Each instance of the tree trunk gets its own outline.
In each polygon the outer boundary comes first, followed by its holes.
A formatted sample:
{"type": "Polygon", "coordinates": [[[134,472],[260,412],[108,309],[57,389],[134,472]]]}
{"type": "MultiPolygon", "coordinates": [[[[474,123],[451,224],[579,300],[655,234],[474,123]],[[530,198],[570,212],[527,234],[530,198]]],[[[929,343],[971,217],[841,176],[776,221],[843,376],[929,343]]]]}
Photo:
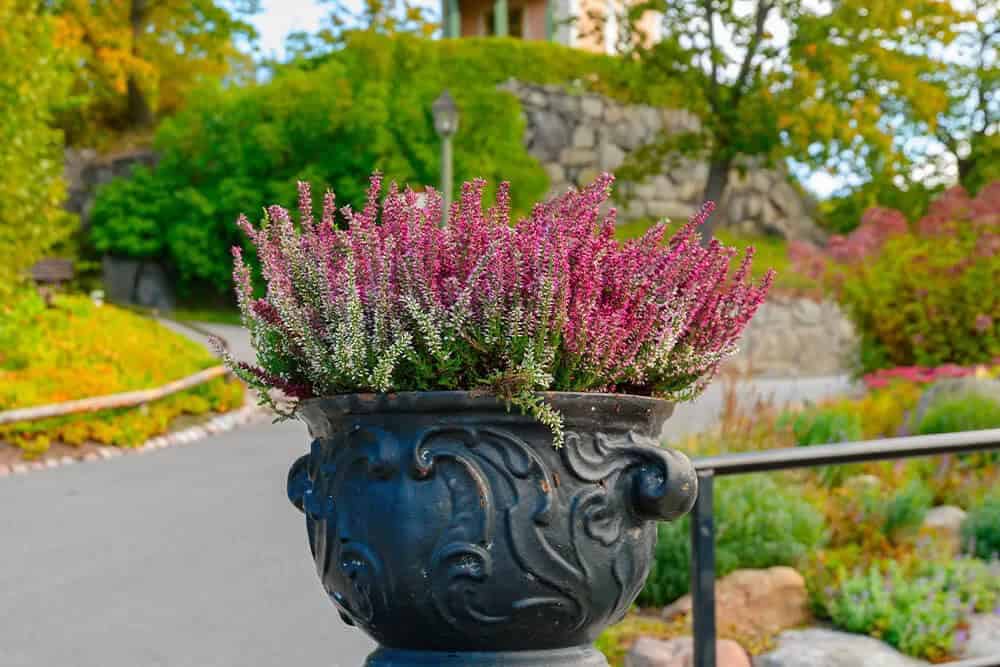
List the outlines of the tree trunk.
{"type": "MultiPolygon", "coordinates": [[[[703,201],[711,201],[718,205],[720,204],[727,188],[731,164],[731,160],[726,159],[718,161],[712,161],[709,167],[708,176],[703,196],[703,201]]],[[[717,226],[717,220],[714,216],[701,226],[702,237],[701,241],[703,246],[707,246],[710,241],[717,226]]]]}
{"type": "Polygon", "coordinates": [[[956,152],[958,175],[958,182],[964,186],[967,182],[968,178],[973,171],[976,164],[974,153],[970,153],[970,155],[965,158],[958,157],[956,152]]]}
{"type": "MultiPolygon", "coordinates": [[[[151,126],[153,119],[153,114],[146,95],[140,87],[134,75],[129,75],[127,81],[127,97],[126,120],[129,128],[139,128],[151,126]]],[[[129,14],[132,36],[131,50],[133,55],[138,55],[138,43],[144,28],[148,11],[148,0],[133,0],[131,4],[129,14]]]]}

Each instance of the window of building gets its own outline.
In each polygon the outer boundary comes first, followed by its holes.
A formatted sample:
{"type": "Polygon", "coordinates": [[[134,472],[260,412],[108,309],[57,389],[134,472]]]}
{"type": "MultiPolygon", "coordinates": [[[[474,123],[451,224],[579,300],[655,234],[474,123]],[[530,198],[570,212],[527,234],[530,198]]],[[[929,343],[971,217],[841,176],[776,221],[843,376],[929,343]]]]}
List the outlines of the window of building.
{"type": "MultiPolygon", "coordinates": [[[[508,7],[508,21],[507,34],[512,37],[523,38],[523,8],[519,7],[508,7]]],[[[485,22],[486,20],[485,34],[490,36],[495,35],[495,15],[492,9],[486,13],[485,22]]]]}

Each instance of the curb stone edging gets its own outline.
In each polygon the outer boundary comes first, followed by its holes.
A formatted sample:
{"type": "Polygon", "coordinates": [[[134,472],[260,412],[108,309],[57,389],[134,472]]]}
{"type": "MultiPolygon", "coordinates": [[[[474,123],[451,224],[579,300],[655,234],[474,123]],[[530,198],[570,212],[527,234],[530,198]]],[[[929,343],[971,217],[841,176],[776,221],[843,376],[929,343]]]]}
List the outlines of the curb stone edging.
{"type": "Polygon", "coordinates": [[[234,430],[239,427],[259,420],[269,415],[269,411],[251,403],[236,410],[215,416],[206,422],[189,428],[156,436],[133,448],[124,448],[112,446],[102,446],[95,452],[88,453],[80,457],[66,456],[39,461],[21,461],[16,463],[0,465],[0,478],[15,475],[22,475],[37,471],[61,467],[71,464],[113,459],[128,454],[140,454],[173,446],[190,444],[205,439],[210,436],[234,430]]]}

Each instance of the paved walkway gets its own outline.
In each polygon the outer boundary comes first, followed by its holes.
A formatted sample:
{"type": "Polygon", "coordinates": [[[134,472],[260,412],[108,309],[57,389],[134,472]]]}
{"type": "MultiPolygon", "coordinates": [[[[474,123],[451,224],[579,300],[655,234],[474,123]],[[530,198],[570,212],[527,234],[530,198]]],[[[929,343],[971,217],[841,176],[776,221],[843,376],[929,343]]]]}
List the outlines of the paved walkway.
{"type": "MultiPolygon", "coordinates": [[[[306,450],[308,437],[300,423],[264,424],[216,436],[193,445],[0,479],[0,667],[271,667],[290,665],[358,667],[373,645],[363,634],[342,624],[320,587],[308,552],[303,520],[285,499],[285,474],[292,461],[306,450]]],[[[703,428],[717,416],[722,394],[720,387],[707,393],[698,403],[680,408],[672,423],[677,431],[703,428]]],[[[843,389],[843,377],[801,381],[764,381],[754,388],[779,391],[779,398],[843,389]]],[[[249,356],[248,342],[236,327],[208,325],[228,338],[238,358],[249,356]]]]}
{"type": "Polygon", "coordinates": [[[302,516],[285,500],[285,477],[290,463],[307,450],[307,434],[299,423],[263,423],[190,445],[0,479],[0,667],[273,667],[291,665],[358,667],[373,645],[363,634],[344,625],[321,589],[309,554],[302,516]]]}

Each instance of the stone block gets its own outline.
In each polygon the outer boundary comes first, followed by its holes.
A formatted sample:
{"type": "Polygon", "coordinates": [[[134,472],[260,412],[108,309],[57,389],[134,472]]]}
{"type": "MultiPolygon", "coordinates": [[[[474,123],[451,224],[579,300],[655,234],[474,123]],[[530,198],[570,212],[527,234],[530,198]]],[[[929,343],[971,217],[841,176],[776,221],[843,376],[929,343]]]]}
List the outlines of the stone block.
{"type": "Polygon", "coordinates": [[[690,216],[694,211],[691,206],[681,201],[652,199],[646,203],[648,215],[658,219],[665,218],[669,218],[673,220],[683,220],[690,216]]]}
{"type": "Polygon", "coordinates": [[[581,109],[584,115],[596,118],[601,118],[604,113],[604,103],[600,97],[593,95],[586,95],[581,97],[581,109]]]}
{"type": "Polygon", "coordinates": [[[613,171],[619,168],[625,160],[626,154],[616,145],[610,141],[602,141],[599,147],[599,168],[606,171],[613,171]]]}
{"type": "Polygon", "coordinates": [[[559,162],[565,167],[570,167],[574,166],[579,167],[589,166],[592,167],[597,164],[597,153],[593,149],[579,148],[569,148],[561,151],[559,155],[559,162]]]}
{"type": "Polygon", "coordinates": [[[572,146],[575,148],[593,148],[595,145],[595,132],[593,127],[583,123],[575,127],[572,138],[572,146]]]}

